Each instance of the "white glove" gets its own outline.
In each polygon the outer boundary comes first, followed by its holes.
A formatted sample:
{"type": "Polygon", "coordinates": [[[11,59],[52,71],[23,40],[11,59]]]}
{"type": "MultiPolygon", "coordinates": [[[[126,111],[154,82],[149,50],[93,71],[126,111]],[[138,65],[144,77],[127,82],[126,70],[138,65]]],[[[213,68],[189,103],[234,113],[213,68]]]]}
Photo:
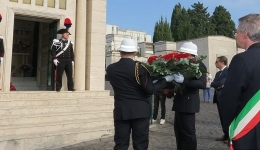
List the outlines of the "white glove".
{"type": "Polygon", "coordinates": [[[184,79],[184,76],[182,74],[178,73],[179,74],[174,74],[174,78],[176,78],[174,80],[178,83],[183,83],[184,79]]]}
{"type": "Polygon", "coordinates": [[[155,83],[159,80],[154,80],[151,82],[155,83]]]}
{"type": "Polygon", "coordinates": [[[56,67],[58,65],[59,61],[56,59],[53,60],[53,61],[56,67]]]}
{"type": "Polygon", "coordinates": [[[74,65],[74,61],[72,61],[72,65],[74,65]]]}
{"type": "Polygon", "coordinates": [[[167,82],[170,82],[174,80],[174,75],[168,75],[163,78],[165,78],[167,82]]]}
{"type": "Polygon", "coordinates": [[[3,62],[3,57],[0,57],[0,63],[3,62]]]}

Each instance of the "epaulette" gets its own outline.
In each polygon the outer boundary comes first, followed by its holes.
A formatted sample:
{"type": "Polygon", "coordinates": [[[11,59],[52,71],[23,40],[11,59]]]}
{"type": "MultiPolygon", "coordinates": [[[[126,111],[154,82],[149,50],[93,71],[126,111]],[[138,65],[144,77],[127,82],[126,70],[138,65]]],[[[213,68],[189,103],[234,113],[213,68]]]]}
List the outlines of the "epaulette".
{"type": "Polygon", "coordinates": [[[74,44],[72,41],[69,43],[74,44]]]}
{"type": "Polygon", "coordinates": [[[53,43],[57,43],[60,42],[58,39],[53,39],[53,43]]]}
{"type": "Polygon", "coordinates": [[[56,49],[56,51],[60,49],[61,47],[62,49],[62,42],[61,44],[60,40],[56,39],[53,39],[53,42],[51,48],[51,50],[54,45],[56,49]]]}

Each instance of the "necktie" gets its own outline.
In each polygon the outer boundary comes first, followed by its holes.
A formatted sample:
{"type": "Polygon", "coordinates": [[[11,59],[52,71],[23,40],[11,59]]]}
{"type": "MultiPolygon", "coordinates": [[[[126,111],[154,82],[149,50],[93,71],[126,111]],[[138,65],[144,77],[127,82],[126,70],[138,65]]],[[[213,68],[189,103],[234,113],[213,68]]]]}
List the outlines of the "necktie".
{"type": "Polygon", "coordinates": [[[222,73],[222,71],[221,69],[219,76],[220,77],[222,73]]]}

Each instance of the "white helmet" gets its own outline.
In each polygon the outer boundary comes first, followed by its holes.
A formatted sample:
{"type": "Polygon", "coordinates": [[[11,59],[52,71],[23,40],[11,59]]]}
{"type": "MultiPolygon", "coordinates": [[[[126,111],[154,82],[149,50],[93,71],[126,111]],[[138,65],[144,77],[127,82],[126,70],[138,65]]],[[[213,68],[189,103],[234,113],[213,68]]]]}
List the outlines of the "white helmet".
{"type": "Polygon", "coordinates": [[[185,44],[184,42],[178,51],[181,52],[183,52],[195,55],[195,56],[199,55],[197,53],[197,47],[194,43],[190,42],[185,42],[185,44]]]}
{"type": "Polygon", "coordinates": [[[119,50],[125,52],[137,52],[136,44],[134,40],[129,38],[125,38],[127,39],[123,39],[120,46],[119,50]]]}

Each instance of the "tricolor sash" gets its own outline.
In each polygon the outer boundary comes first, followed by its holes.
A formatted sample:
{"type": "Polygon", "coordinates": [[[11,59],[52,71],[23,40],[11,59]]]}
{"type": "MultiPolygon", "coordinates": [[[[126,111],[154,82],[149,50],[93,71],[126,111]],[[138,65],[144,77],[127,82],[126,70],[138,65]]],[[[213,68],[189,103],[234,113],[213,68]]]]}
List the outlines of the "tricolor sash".
{"type": "Polygon", "coordinates": [[[232,144],[232,140],[237,140],[245,135],[250,131],[259,123],[260,119],[260,89],[247,103],[245,106],[235,119],[234,119],[229,127],[230,143],[230,150],[234,150],[232,144]]]}

